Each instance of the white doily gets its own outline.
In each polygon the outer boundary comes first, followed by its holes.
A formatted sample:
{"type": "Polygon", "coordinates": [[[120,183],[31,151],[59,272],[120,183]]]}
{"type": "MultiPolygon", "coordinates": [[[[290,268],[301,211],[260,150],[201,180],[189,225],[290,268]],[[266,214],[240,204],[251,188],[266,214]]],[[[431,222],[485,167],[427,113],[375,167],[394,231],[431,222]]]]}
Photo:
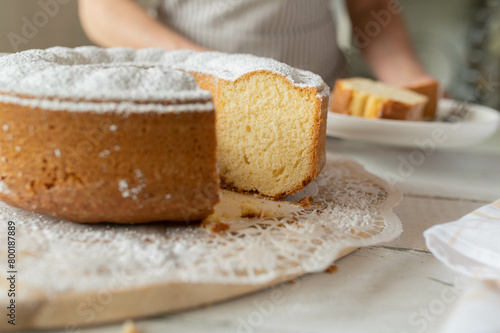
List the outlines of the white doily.
{"type": "MultiPolygon", "coordinates": [[[[159,223],[143,225],[116,225],[108,224],[88,225],[74,224],[46,216],[0,204],[1,227],[0,244],[6,244],[7,220],[16,222],[17,254],[17,270],[22,278],[23,290],[19,297],[29,297],[32,292],[55,296],[60,292],[97,290],[118,274],[124,276],[136,287],[151,284],[175,282],[235,284],[262,284],[284,276],[323,271],[330,265],[343,249],[370,245],[391,240],[401,233],[401,223],[391,210],[400,200],[401,194],[379,178],[365,171],[362,166],[348,158],[330,154],[326,167],[316,180],[303,191],[302,196],[314,194],[310,209],[279,201],[271,202],[251,195],[223,194],[223,201],[230,207],[232,200],[259,205],[266,217],[248,218],[225,218],[231,229],[217,235],[198,225],[159,223]]],[[[7,272],[6,260],[0,260],[0,274],[7,272]]],[[[298,200],[301,194],[286,199],[298,200]]],[[[0,251],[6,259],[6,248],[0,251]]]]}

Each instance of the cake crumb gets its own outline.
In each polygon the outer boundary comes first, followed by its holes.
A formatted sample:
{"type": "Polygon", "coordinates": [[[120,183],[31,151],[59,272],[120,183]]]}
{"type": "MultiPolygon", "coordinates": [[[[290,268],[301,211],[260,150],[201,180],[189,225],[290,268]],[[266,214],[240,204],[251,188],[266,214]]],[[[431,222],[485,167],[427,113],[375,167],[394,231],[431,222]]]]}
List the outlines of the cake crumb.
{"type": "Polygon", "coordinates": [[[289,280],[288,283],[291,284],[295,284],[296,283],[295,280],[291,279],[293,280],[289,280]]]}
{"type": "Polygon", "coordinates": [[[201,221],[200,226],[203,227],[207,227],[213,224],[219,223],[220,221],[220,219],[213,214],[209,216],[208,217],[201,221]]]}
{"type": "Polygon", "coordinates": [[[126,320],[123,325],[122,328],[121,332],[124,333],[140,333],[140,332],[135,324],[132,320],[126,320]]]}
{"type": "Polygon", "coordinates": [[[241,217],[244,218],[249,218],[260,217],[262,214],[262,209],[249,201],[245,201],[247,202],[243,202],[240,206],[241,212],[241,217]]]}
{"type": "Polygon", "coordinates": [[[325,271],[325,273],[328,273],[333,274],[338,270],[338,266],[334,264],[334,265],[329,266],[325,271]]]}
{"type": "Polygon", "coordinates": [[[212,232],[212,233],[219,234],[223,233],[230,229],[230,227],[228,224],[221,222],[219,218],[218,217],[214,215],[210,215],[205,219],[201,222],[200,226],[212,232]]]}
{"type": "Polygon", "coordinates": [[[229,225],[222,222],[218,222],[214,224],[210,227],[210,229],[211,231],[218,234],[226,232],[230,228],[229,225]]]}
{"type": "Polygon", "coordinates": [[[274,217],[275,215],[274,211],[272,210],[267,210],[263,212],[262,217],[274,217]]]}
{"type": "Polygon", "coordinates": [[[310,202],[310,198],[308,197],[306,197],[302,199],[296,204],[299,205],[305,208],[309,208],[311,207],[310,202]]]}

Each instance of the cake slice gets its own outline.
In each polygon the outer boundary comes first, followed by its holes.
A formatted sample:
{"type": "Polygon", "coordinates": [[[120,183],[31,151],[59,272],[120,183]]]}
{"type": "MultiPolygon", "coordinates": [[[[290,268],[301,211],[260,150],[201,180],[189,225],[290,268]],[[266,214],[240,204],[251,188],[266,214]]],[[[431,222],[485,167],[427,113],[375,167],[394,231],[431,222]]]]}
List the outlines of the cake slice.
{"type": "Polygon", "coordinates": [[[435,119],[437,110],[439,94],[439,82],[435,80],[429,80],[424,82],[411,85],[405,86],[405,88],[416,92],[423,95],[427,96],[429,100],[424,109],[423,114],[423,120],[431,121],[435,119]]]}
{"type": "Polygon", "coordinates": [[[379,82],[363,78],[338,79],[335,86],[331,104],[331,112],[346,114],[359,117],[404,120],[422,120],[424,109],[428,101],[427,97],[418,93],[402,88],[392,86],[379,82]]]}

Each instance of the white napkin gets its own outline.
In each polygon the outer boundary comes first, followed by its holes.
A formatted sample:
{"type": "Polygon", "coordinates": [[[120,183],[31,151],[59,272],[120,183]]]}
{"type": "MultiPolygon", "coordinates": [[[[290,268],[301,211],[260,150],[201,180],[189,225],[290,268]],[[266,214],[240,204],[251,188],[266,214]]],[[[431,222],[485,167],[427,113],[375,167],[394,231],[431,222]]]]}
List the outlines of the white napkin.
{"type": "Polygon", "coordinates": [[[491,333],[500,333],[500,200],[491,204],[484,206],[454,222],[434,226],[424,232],[427,247],[439,260],[452,269],[460,273],[478,280],[463,294],[440,333],[491,333]]]}

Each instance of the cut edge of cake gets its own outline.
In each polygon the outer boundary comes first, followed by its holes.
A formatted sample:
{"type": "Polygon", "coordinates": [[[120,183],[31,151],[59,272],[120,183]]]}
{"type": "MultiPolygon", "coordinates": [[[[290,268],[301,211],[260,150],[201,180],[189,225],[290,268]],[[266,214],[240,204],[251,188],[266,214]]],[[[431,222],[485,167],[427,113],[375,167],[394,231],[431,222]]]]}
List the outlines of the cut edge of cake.
{"type": "Polygon", "coordinates": [[[326,85],[320,92],[316,87],[296,87],[285,76],[266,70],[261,70],[245,74],[235,80],[227,80],[213,77],[207,74],[192,73],[202,88],[212,91],[217,112],[218,144],[218,161],[221,179],[225,186],[239,191],[256,192],[275,199],[298,192],[314,180],[324,167],[326,159],[325,147],[326,141],[326,126],[329,98],[329,89],[326,85]],[[237,93],[241,98],[234,98],[237,93]]]}

